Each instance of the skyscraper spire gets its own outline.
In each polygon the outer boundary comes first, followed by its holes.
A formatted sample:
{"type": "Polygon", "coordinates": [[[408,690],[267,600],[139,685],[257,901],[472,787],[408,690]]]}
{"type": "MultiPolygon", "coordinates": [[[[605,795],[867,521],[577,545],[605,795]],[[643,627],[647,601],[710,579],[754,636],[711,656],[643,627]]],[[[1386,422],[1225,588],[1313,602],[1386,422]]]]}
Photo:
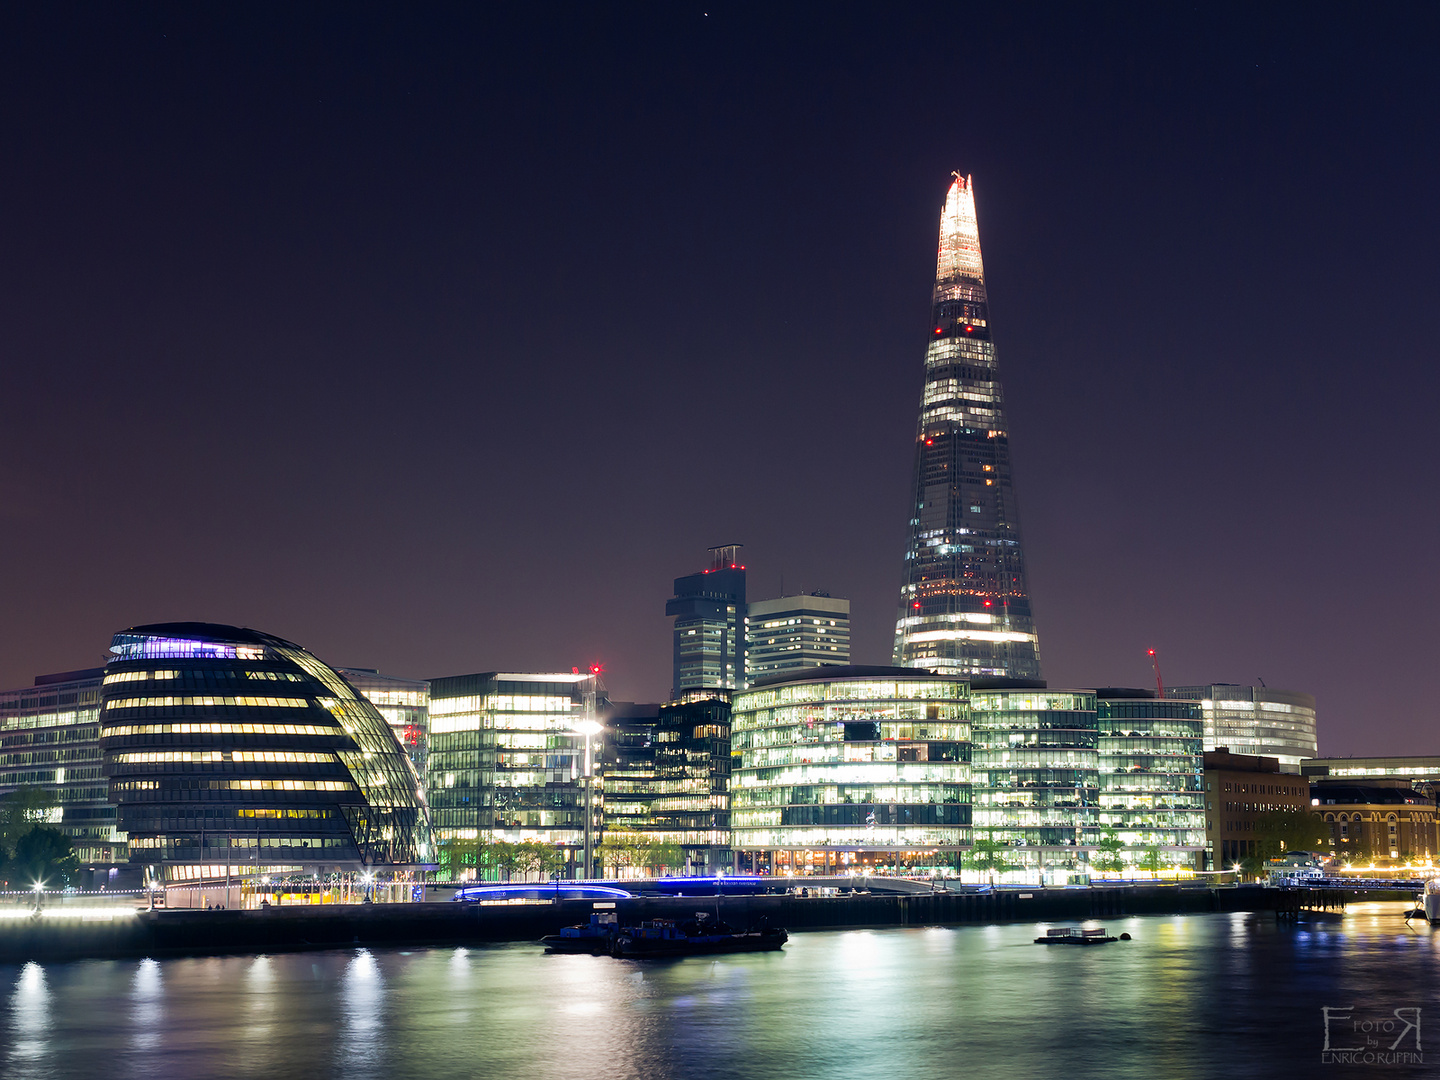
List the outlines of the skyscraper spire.
{"type": "Polygon", "coordinates": [[[894,651],[896,665],[929,668],[948,673],[1039,678],[1038,648],[1026,582],[1011,469],[1003,394],[995,362],[972,182],[955,172],[941,215],[931,326],[925,361],[925,381],[916,441],[915,476],[894,651]]]}

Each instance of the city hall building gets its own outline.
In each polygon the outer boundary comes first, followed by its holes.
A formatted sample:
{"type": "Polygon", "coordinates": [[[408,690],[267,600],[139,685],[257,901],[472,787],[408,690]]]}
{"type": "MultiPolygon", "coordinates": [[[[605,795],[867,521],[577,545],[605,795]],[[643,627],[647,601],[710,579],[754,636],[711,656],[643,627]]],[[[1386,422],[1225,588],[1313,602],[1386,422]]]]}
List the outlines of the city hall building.
{"type": "Polygon", "coordinates": [[[128,835],[130,858],[169,880],[214,880],[232,875],[413,867],[431,862],[428,815],[419,777],[384,717],[342,676],[298,645],[254,630],[202,623],[172,623],[137,627],[115,634],[102,680],[99,720],[100,747],[120,830],[128,835]]]}

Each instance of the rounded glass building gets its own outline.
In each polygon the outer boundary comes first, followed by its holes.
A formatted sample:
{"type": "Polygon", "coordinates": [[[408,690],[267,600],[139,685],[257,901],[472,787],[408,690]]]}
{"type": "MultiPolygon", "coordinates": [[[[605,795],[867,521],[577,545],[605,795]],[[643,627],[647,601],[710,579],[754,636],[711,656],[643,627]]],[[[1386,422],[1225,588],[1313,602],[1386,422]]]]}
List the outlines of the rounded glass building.
{"type": "Polygon", "coordinates": [[[732,724],[732,840],[739,868],[780,873],[831,873],[882,868],[955,867],[959,852],[970,843],[970,738],[968,688],[965,679],[912,668],[833,666],[767,677],[734,698],[732,724]]]}
{"type": "Polygon", "coordinates": [[[129,835],[131,862],[163,866],[171,879],[205,877],[207,867],[240,865],[255,872],[404,866],[429,862],[428,819],[420,778],[383,716],[339,674],[298,645],[254,630],[202,623],[173,623],[136,627],[115,634],[103,679],[100,736],[111,801],[118,805],[118,827],[129,835]]]}

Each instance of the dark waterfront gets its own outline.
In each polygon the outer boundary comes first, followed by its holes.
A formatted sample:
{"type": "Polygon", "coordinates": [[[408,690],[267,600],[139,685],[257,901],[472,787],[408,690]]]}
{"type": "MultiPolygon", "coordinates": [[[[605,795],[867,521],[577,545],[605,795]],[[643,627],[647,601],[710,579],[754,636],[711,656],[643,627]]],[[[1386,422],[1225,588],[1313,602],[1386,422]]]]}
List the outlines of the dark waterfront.
{"type": "MultiPolygon", "coordinates": [[[[1320,1075],[1430,1075],[1437,1067],[1322,1064],[1322,1006],[1355,1006],[1354,1016],[1393,1017],[1393,1009],[1419,1006],[1424,1020],[1440,1023],[1440,940],[1423,923],[1407,928],[1396,904],[1368,904],[1329,926],[1277,926],[1271,914],[1227,914],[1110,919],[1104,925],[1136,940],[1092,948],[1036,947],[1037,924],[796,934],[783,953],[640,963],[584,956],[545,956],[533,945],[417,950],[353,950],[252,957],[80,962],[0,967],[4,1012],[2,1072],[6,1080],[84,1077],[490,1077],[559,1078],[706,1076],[747,1078],[1070,1077],[1267,1077],[1320,1068],[1320,1075]]],[[[1364,1040],[1332,1025],[1334,1046],[1364,1040]]]]}

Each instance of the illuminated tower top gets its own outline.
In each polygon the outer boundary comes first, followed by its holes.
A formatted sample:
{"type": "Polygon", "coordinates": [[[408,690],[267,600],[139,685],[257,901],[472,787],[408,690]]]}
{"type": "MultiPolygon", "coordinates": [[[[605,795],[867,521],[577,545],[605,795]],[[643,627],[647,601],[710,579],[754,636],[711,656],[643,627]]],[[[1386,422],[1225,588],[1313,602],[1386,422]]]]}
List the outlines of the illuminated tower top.
{"type": "Polygon", "coordinates": [[[930,668],[948,674],[1039,678],[1038,651],[1024,569],[1008,445],[1008,428],[992,340],[972,181],[955,173],[941,213],[936,278],[925,362],[925,379],[916,442],[915,475],[894,652],[896,665],[930,668]]]}

